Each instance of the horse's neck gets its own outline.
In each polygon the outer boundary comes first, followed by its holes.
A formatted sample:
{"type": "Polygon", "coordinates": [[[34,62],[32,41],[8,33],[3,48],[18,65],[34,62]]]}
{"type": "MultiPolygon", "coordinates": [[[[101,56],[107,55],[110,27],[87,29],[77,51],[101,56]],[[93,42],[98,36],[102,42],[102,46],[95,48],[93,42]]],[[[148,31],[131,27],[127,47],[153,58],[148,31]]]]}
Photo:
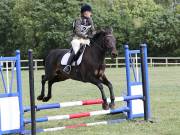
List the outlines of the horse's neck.
{"type": "Polygon", "coordinates": [[[102,43],[98,42],[95,42],[97,43],[92,44],[90,48],[89,49],[91,56],[95,62],[96,61],[99,65],[100,64],[104,63],[105,55],[106,51],[102,48],[101,48],[100,44],[102,43]]]}

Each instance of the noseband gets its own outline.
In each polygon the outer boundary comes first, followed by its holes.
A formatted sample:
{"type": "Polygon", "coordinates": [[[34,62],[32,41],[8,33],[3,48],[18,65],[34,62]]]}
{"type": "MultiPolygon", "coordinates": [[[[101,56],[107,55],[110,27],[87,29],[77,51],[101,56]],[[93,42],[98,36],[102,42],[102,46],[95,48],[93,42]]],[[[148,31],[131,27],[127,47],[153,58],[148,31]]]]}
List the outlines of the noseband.
{"type": "Polygon", "coordinates": [[[111,34],[109,34],[104,37],[113,37],[113,35],[111,34]]]}

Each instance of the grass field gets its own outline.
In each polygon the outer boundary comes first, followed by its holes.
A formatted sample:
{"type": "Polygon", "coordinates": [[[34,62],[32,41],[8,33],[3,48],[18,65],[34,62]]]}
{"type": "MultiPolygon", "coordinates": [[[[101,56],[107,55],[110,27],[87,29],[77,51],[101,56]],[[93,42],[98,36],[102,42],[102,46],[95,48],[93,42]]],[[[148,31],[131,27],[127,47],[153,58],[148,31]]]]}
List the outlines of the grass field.
{"type": "MultiPolygon", "coordinates": [[[[152,115],[152,119],[155,123],[149,123],[143,122],[139,119],[131,121],[124,122],[119,124],[98,126],[94,127],[84,127],[76,129],[68,129],[61,131],[57,132],[53,132],[43,133],[45,135],[110,135],[108,134],[115,135],[180,135],[180,67],[149,67],[150,86],[151,104],[152,115]]],[[[53,96],[49,103],[52,103],[68,101],[74,101],[86,99],[94,99],[100,97],[100,93],[97,87],[91,84],[78,82],[70,80],[53,85],[53,96]]],[[[38,128],[47,128],[59,126],[70,125],[81,123],[86,123],[118,118],[122,117],[122,114],[112,116],[108,115],[76,119],[70,120],[56,121],[37,124],[38,128]]],[[[106,72],[108,78],[113,83],[114,89],[116,96],[121,96],[123,92],[126,87],[125,74],[125,68],[121,68],[117,69],[107,69],[106,72]]],[[[67,114],[80,112],[84,112],[95,110],[101,110],[101,105],[95,105],[95,106],[67,108],[57,109],[45,111],[41,111],[36,114],[39,116],[47,116],[61,114],[67,114]]],[[[29,98],[28,71],[22,71],[23,84],[24,104],[28,106],[29,98]]],[[[43,74],[43,71],[35,71],[35,85],[36,97],[40,92],[41,86],[40,82],[41,74],[43,74]]],[[[105,86],[105,90],[108,96],[109,94],[108,90],[105,86]]],[[[37,104],[42,104],[42,103],[37,101],[37,104]]],[[[121,104],[117,104],[118,108],[121,104]]],[[[28,117],[29,113],[25,116],[28,117]]]]}

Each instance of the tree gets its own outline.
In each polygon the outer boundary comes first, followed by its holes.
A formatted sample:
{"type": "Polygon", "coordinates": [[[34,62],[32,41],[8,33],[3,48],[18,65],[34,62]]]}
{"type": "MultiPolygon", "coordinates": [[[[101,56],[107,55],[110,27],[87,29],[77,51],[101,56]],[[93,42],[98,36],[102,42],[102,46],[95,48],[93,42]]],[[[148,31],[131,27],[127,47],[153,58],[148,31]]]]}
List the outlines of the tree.
{"type": "Polygon", "coordinates": [[[53,2],[50,0],[40,0],[36,1],[32,0],[18,0],[20,1],[15,1],[17,2],[13,12],[14,12],[14,16],[16,21],[16,32],[21,33],[21,35],[17,37],[17,44],[23,51],[27,51],[28,48],[33,48],[36,57],[39,57],[47,54],[50,49],[57,48],[64,48],[67,44],[66,37],[67,39],[72,24],[73,18],[75,15],[77,8],[74,8],[76,3],[67,0],[57,1],[59,0],[54,0],[53,2]]]}
{"type": "Polygon", "coordinates": [[[157,56],[158,53],[158,56],[175,56],[180,55],[179,51],[180,49],[179,42],[180,44],[180,37],[179,39],[180,31],[180,21],[175,15],[174,17],[174,13],[170,11],[169,10],[168,14],[166,10],[165,12],[158,14],[155,16],[154,16],[145,24],[144,29],[146,29],[146,34],[145,32],[147,42],[150,44],[150,49],[149,47],[152,56],[157,56]]]}
{"type": "Polygon", "coordinates": [[[80,14],[80,8],[83,3],[88,3],[92,5],[93,11],[93,19],[97,30],[106,27],[113,27],[117,42],[117,47],[120,54],[122,54],[123,48],[122,44],[128,43],[133,50],[138,47],[140,43],[147,42],[149,46],[150,53],[154,56],[163,55],[171,55],[175,54],[178,55],[179,41],[178,34],[179,36],[179,30],[178,7],[176,7],[176,12],[172,12],[173,10],[168,6],[173,0],[163,0],[164,4],[159,0],[136,0],[131,1],[129,0],[68,0],[48,0],[13,0],[9,1],[5,0],[0,0],[0,54],[11,55],[16,49],[20,49],[23,58],[27,57],[27,51],[29,48],[33,48],[36,58],[44,58],[52,48],[70,48],[69,44],[72,31],[72,24],[75,18],[77,18],[80,14]],[[170,52],[166,50],[172,50],[170,52]]]}
{"type": "Polygon", "coordinates": [[[12,50],[16,49],[15,48],[14,46],[13,31],[13,24],[12,13],[12,9],[14,5],[14,1],[13,0],[9,1],[5,0],[1,0],[0,3],[0,10],[1,8],[0,13],[0,54],[2,54],[7,55],[7,56],[12,54],[12,50]]]}

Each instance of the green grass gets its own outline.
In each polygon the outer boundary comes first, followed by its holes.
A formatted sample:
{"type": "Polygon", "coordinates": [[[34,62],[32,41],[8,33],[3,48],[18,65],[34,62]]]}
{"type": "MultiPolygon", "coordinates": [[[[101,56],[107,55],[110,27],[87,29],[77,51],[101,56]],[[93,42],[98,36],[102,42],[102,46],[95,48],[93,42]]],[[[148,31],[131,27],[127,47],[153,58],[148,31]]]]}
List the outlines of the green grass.
{"type": "MultiPolygon", "coordinates": [[[[150,85],[151,105],[152,115],[152,119],[154,123],[147,122],[142,122],[141,119],[134,120],[112,125],[106,125],[91,127],[84,127],[76,129],[68,129],[61,131],[57,132],[53,132],[43,133],[45,135],[108,135],[119,135],[117,134],[126,135],[180,135],[180,67],[157,67],[153,68],[149,68],[150,85]]],[[[53,86],[53,94],[52,98],[49,103],[70,101],[74,101],[86,99],[94,99],[100,97],[100,93],[98,89],[94,85],[87,83],[83,83],[71,80],[70,80],[54,84],[53,86]]],[[[71,125],[80,123],[84,123],[100,121],[122,117],[123,116],[119,114],[114,116],[106,115],[93,117],[68,120],[56,121],[37,124],[38,128],[48,128],[67,125],[71,125]]],[[[114,89],[116,96],[121,96],[123,92],[126,87],[125,74],[125,68],[120,68],[118,69],[107,69],[106,72],[108,78],[113,83],[114,89]]],[[[37,112],[37,116],[47,116],[73,113],[96,110],[101,110],[101,105],[96,105],[94,106],[89,106],[57,109],[37,112]]],[[[22,71],[23,84],[24,104],[28,106],[29,100],[29,94],[28,75],[28,71],[22,71]]],[[[36,71],[35,74],[35,85],[36,97],[40,92],[41,86],[40,81],[43,71],[36,71]]],[[[106,94],[109,96],[109,90],[105,87],[106,94]]],[[[35,101],[39,104],[42,104],[42,102],[35,101]]],[[[117,103],[117,107],[121,106],[117,103]]],[[[26,113],[26,117],[30,116],[26,113]]]]}

